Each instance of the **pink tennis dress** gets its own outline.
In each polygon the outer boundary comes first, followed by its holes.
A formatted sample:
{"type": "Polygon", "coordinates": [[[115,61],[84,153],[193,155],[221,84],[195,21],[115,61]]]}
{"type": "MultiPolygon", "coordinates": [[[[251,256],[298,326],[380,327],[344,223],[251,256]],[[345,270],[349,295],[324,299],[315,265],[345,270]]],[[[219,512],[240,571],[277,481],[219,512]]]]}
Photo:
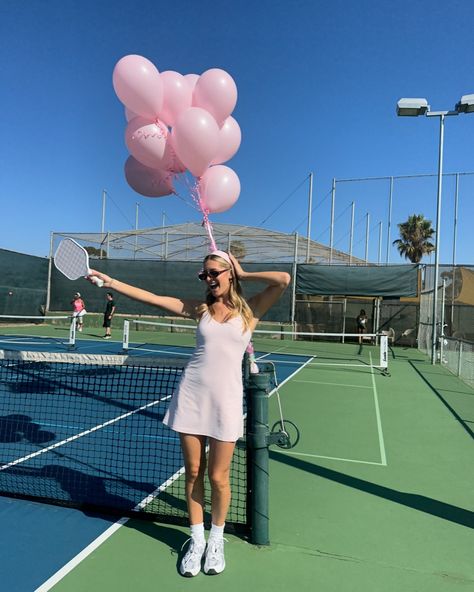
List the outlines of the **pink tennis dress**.
{"type": "Polygon", "coordinates": [[[219,440],[233,442],[243,435],[243,404],[242,359],[246,348],[250,340],[251,334],[249,330],[243,332],[243,322],[240,315],[222,323],[217,322],[207,311],[201,318],[196,331],[196,348],[184,372],[177,390],[174,394],[164,418],[163,423],[177,432],[208,436],[219,440]]]}

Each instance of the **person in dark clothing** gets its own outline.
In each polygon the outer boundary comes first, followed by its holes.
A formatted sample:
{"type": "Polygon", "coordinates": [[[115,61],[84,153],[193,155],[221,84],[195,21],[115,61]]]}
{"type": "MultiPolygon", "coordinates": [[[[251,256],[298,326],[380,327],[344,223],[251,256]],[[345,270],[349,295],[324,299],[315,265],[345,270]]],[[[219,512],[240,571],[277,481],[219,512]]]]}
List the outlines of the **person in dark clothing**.
{"type": "Polygon", "coordinates": [[[107,300],[106,307],[104,314],[103,327],[105,328],[105,332],[104,339],[111,339],[111,325],[112,319],[116,309],[114,301],[112,292],[107,292],[106,296],[107,300]]]}
{"type": "Polygon", "coordinates": [[[359,332],[359,344],[362,344],[363,337],[361,336],[366,333],[367,333],[367,329],[368,319],[367,315],[364,309],[361,309],[359,314],[356,319],[357,329],[358,334],[359,332]]]}

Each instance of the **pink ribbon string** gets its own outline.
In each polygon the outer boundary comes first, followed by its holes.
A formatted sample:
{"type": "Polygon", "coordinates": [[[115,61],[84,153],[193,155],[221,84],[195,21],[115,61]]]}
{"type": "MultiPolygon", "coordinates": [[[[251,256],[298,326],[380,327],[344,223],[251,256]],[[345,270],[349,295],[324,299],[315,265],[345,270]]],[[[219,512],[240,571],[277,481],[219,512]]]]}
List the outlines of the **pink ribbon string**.
{"type": "Polygon", "coordinates": [[[203,216],[203,220],[202,224],[206,230],[209,240],[209,244],[208,248],[210,253],[217,250],[216,242],[213,236],[212,225],[209,219],[209,211],[204,208],[199,192],[198,184],[196,183],[191,190],[191,196],[201,212],[203,216]]]}
{"type": "Polygon", "coordinates": [[[217,246],[214,239],[212,231],[212,226],[209,220],[208,215],[208,211],[206,210],[202,210],[203,216],[203,224],[207,232],[209,239],[209,252],[213,252],[217,250],[217,246]]]}

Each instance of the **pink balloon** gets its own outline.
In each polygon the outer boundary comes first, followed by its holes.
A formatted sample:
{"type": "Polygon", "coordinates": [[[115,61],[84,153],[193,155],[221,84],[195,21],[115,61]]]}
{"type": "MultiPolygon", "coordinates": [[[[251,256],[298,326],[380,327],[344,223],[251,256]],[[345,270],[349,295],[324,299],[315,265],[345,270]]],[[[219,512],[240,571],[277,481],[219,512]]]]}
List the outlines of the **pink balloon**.
{"type": "Polygon", "coordinates": [[[236,120],[230,115],[225,121],[219,131],[219,146],[216,155],[211,163],[213,165],[225,162],[232,158],[240,147],[241,139],[241,130],[236,120]]]}
{"type": "Polygon", "coordinates": [[[176,120],[182,112],[191,107],[192,97],[192,91],[189,84],[182,75],[174,71],[166,71],[159,74],[163,84],[164,98],[163,104],[160,116],[165,123],[171,127],[174,125],[176,120]]]}
{"type": "Polygon", "coordinates": [[[210,213],[220,213],[225,211],[232,207],[237,200],[239,196],[241,188],[239,179],[236,173],[228,167],[223,165],[217,165],[209,168],[201,177],[198,187],[199,193],[203,207],[210,213]]]}
{"type": "Polygon", "coordinates": [[[128,122],[135,118],[136,117],[138,117],[138,115],[132,111],[125,107],[124,113],[125,111],[125,117],[127,121],[128,122]]]}
{"type": "Polygon", "coordinates": [[[133,190],[142,195],[149,197],[161,197],[175,192],[172,184],[172,175],[168,172],[157,169],[153,169],[144,165],[131,156],[125,162],[125,176],[128,183],[133,190]]]}
{"type": "Polygon", "coordinates": [[[191,92],[193,92],[196,84],[199,78],[199,75],[195,74],[188,74],[183,76],[191,89],[191,92]]]}
{"type": "Polygon", "coordinates": [[[163,102],[163,87],[159,72],[152,62],[142,56],[136,55],[129,55],[120,59],[115,66],[113,73],[113,86],[118,97],[125,106],[136,114],[153,120],[158,116],[161,110],[163,102]]]}
{"type": "Polygon", "coordinates": [[[205,71],[199,78],[196,84],[193,95],[193,106],[200,107],[207,110],[215,119],[220,127],[226,118],[232,113],[237,101],[237,88],[235,83],[231,76],[223,70],[215,68],[205,71]]]}
{"type": "Polygon", "coordinates": [[[167,138],[169,134],[167,127],[160,121],[153,122],[141,117],[136,117],[128,123],[125,133],[125,141],[128,149],[134,158],[148,167],[166,170],[171,163],[171,157],[169,148],[167,149],[167,138]]]}
{"type": "Polygon", "coordinates": [[[200,108],[192,107],[181,114],[172,130],[172,142],[178,157],[181,161],[190,171],[195,177],[200,177],[208,167],[215,155],[218,147],[219,129],[215,120],[208,112],[200,108]]]}
{"type": "Polygon", "coordinates": [[[174,146],[174,142],[173,135],[169,132],[167,139],[167,146],[166,150],[168,155],[169,153],[170,162],[167,168],[167,170],[173,173],[182,173],[186,171],[186,166],[182,163],[178,157],[174,146]]]}

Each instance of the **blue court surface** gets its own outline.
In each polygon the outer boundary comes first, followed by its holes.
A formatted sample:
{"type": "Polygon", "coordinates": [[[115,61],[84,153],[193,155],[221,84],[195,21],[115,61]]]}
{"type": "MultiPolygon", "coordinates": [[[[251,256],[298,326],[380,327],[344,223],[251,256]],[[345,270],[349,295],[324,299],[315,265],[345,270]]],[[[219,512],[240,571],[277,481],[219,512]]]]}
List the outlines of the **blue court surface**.
{"type": "MultiPolygon", "coordinates": [[[[2,419],[11,426],[12,414],[8,412],[10,397],[17,397],[15,404],[24,410],[24,414],[15,416],[18,432],[22,434],[20,459],[10,456],[18,453],[18,442],[13,446],[7,437],[0,438],[3,448],[3,457],[8,463],[41,454],[41,469],[28,469],[26,477],[32,481],[50,476],[56,490],[55,496],[65,492],[66,499],[72,482],[87,469],[87,485],[97,487],[98,495],[128,507],[133,506],[152,492],[155,486],[149,483],[136,483],[140,477],[132,464],[120,467],[108,466],[111,478],[104,477],[103,470],[96,469],[94,463],[104,462],[104,458],[91,458],[86,449],[81,449],[80,439],[74,440],[76,434],[88,430],[104,416],[104,412],[117,415],[117,404],[127,414],[122,404],[106,402],[98,395],[85,413],[78,402],[77,417],[81,418],[80,425],[70,425],[63,417],[67,413],[59,406],[53,415],[42,415],[40,419],[34,416],[34,407],[29,407],[29,399],[40,397],[44,384],[22,389],[19,377],[1,385],[2,419]],[[48,467],[58,463],[58,456],[64,456],[65,470],[59,480],[56,475],[48,475],[48,467]],[[109,481],[122,484],[119,491],[109,489],[109,481]],[[51,440],[65,446],[46,448],[51,440]]],[[[117,517],[95,514],[67,508],[0,496],[0,515],[2,524],[0,569],[2,584],[1,589],[10,592],[26,592],[49,589],[44,583],[73,558],[117,521],[117,517]]],[[[274,363],[276,380],[280,385],[301,369],[311,359],[306,356],[256,353],[258,359],[274,363]]],[[[67,352],[67,345],[58,341],[35,339],[25,336],[12,336],[7,339],[2,337],[1,349],[19,351],[67,352]]],[[[192,351],[189,347],[146,345],[128,351],[131,356],[155,356],[187,359],[192,351]]],[[[123,354],[122,343],[111,341],[80,340],[70,352],[81,354],[123,354]]],[[[164,439],[177,439],[175,435],[163,426],[163,433],[153,438],[141,439],[139,447],[143,456],[153,456],[164,439]]],[[[180,458],[174,458],[163,470],[159,477],[160,482],[164,482],[179,469],[180,458]]],[[[141,415],[139,430],[143,431],[147,418],[141,415]]],[[[20,461],[18,472],[20,478],[25,478],[20,461]]],[[[133,425],[120,426],[121,430],[136,429],[133,425]]]]}

